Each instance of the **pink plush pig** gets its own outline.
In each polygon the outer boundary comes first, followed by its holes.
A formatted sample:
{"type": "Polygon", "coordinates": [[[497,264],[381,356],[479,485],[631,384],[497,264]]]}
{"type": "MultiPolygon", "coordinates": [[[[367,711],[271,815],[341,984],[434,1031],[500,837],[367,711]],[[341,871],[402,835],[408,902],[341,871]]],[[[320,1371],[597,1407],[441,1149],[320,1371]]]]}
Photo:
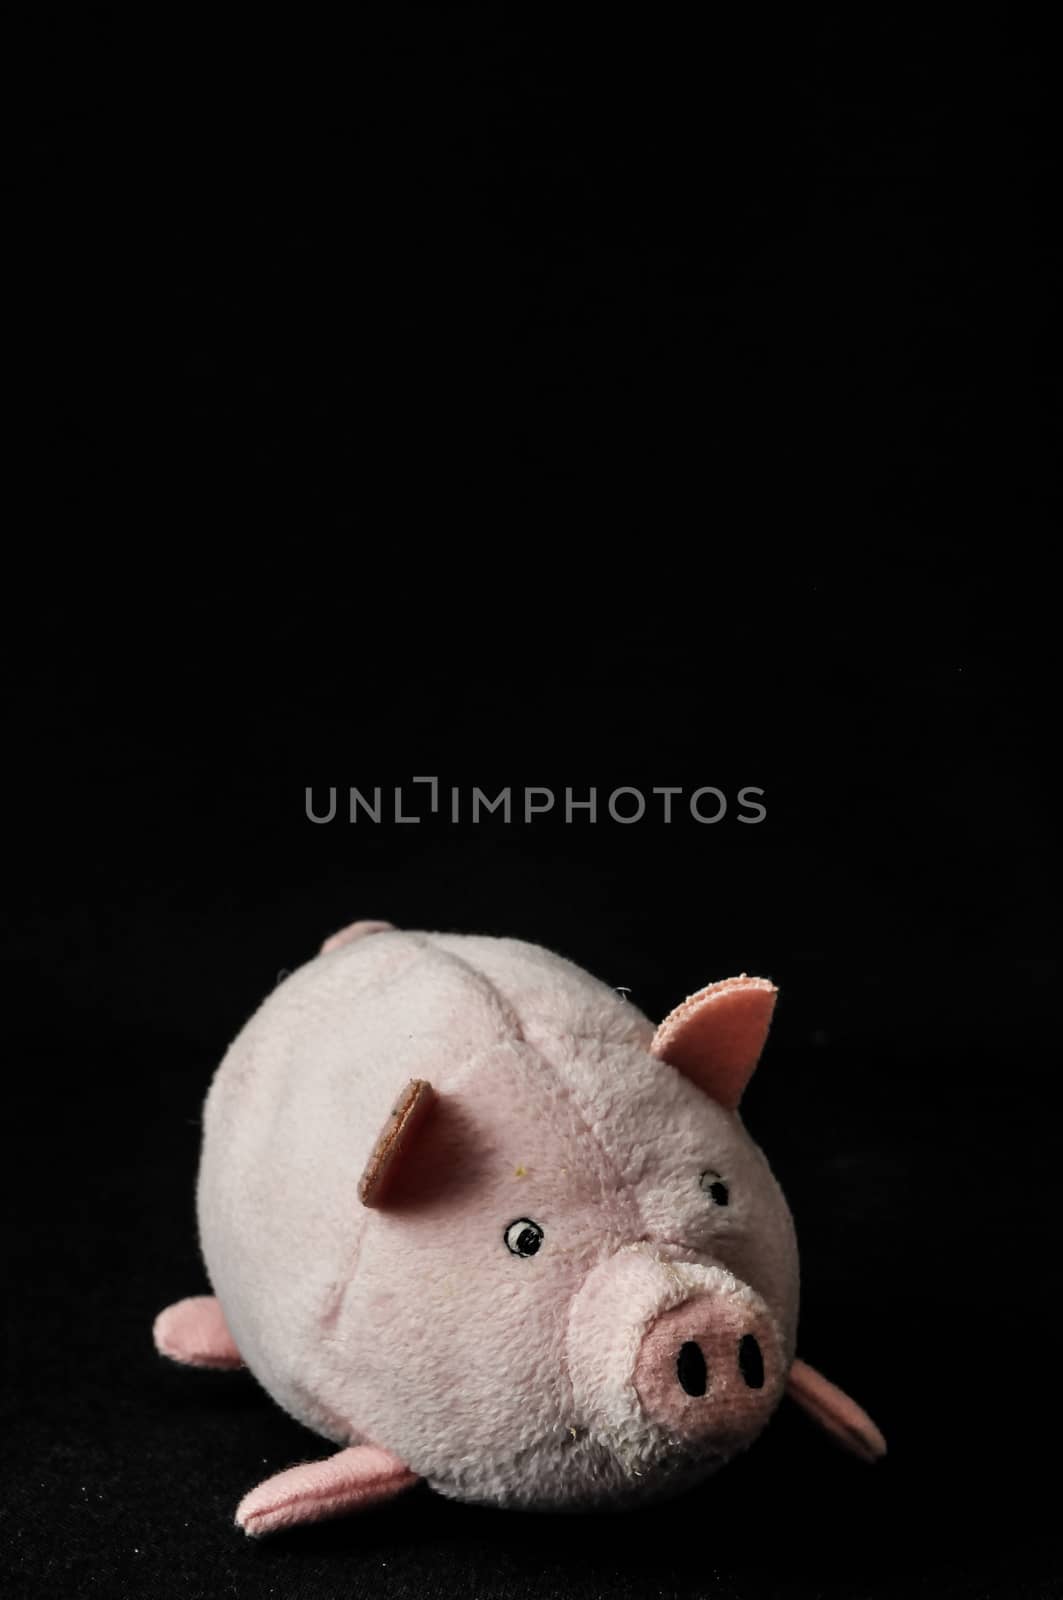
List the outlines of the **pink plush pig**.
{"type": "Polygon", "coordinates": [[[756,1438],[787,1391],[857,1454],[874,1460],[886,1447],[875,1425],[848,1397],[795,1357],[799,1265],[790,1213],[763,1155],[744,1129],[736,1108],[766,1040],[776,992],[769,981],[744,976],[714,984],[685,1001],[656,1029],[628,1000],[566,960],[535,946],[507,939],[405,932],[363,921],[337,935],[271,994],[227,1051],[207,1098],[197,1202],[202,1248],[216,1297],[181,1301],[158,1316],[154,1341],[163,1354],[195,1366],[247,1367],[281,1407],[339,1447],[335,1455],[273,1476],[243,1498],[236,1520],[250,1535],[342,1513],[390,1497],[420,1479],[452,1498],[524,1508],[579,1508],[651,1500],[695,1484],[756,1438]]]}

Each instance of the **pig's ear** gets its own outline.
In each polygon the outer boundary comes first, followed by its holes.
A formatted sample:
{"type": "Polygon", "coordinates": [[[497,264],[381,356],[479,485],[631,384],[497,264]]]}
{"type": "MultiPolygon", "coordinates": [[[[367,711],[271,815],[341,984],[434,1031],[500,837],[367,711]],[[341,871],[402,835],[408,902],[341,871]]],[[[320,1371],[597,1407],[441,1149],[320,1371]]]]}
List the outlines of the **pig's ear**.
{"type": "Polygon", "coordinates": [[[792,1365],[787,1383],[787,1394],[826,1432],[851,1453],[868,1462],[874,1462],[886,1455],[887,1447],[883,1435],[865,1411],[843,1391],[802,1360],[796,1359],[792,1365]]]}
{"type": "Polygon", "coordinates": [[[691,996],[669,1014],[656,1030],[650,1052],[676,1068],[727,1109],[735,1110],[761,1055],[769,1029],[777,991],[769,980],[743,975],[712,984],[691,996]]]}
{"type": "Polygon", "coordinates": [[[425,1080],[411,1080],[405,1087],[387,1119],[373,1147],[358,1185],[359,1197],[367,1207],[376,1207],[386,1203],[387,1192],[416,1142],[419,1132],[436,1098],[430,1083],[425,1080]]]}

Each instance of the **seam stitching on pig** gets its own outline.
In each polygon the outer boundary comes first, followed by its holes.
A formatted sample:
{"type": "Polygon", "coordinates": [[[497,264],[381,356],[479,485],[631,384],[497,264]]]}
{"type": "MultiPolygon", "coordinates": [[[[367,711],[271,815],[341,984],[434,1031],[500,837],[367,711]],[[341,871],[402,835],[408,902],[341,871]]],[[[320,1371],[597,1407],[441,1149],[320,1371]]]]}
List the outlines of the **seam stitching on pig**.
{"type": "MultiPolygon", "coordinates": [[[[406,973],[410,966],[428,952],[467,973],[481,993],[489,997],[499,1012],[499,1021],[505,1026],[511,1027],[520,1042],[525,1042],[522,1024],[515,1011],[491,980],[468,961],[440,947],[431,936],[404,933],[402,937],[415,943],[416,949],[410,960],[400,968],[385,975],[382,981],[384,988],[406,973]]],[[[347,1295],[354,1281],[366,1237],[373,1224],[372,1216],[366,1216],[359,1231],[347,1266],[341,1278],[336,1281],[319,1316],[319,1323],[322,1333],[335,1327],[341,1316],[347,1295]]],[[[482,1053],[478,1052],[465,1064],[466,1070],[458,1074],[457,1080],[448,1087],[446,1094],[455,1093],[482,1053]]],[[[500,1030],[500,1040],[504,1040],[506,1034],[500,1030]]]]}

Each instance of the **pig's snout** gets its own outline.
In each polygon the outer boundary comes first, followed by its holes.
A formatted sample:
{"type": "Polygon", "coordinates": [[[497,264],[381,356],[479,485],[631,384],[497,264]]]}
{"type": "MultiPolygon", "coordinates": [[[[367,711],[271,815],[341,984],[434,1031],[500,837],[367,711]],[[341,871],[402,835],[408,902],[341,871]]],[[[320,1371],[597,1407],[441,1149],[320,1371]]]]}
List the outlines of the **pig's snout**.
{"type": "Polygon", "coordinates": [[[677,1261],[660,1256],[650,1245],[625,1246],[595,1266],[572,1303],[566,1350],[577,1423],[606,1442],[637,1479],[645,1463],[670,1456],[719,1463],[752,1442],[767,1422],[783,1394],[788,1367],[790,1337],[761,1295],[721,1266],[677,1261]]]}
{"type": "Polygon", "coordinates": [[[634,1369],[634,1386],[644,1413],[649,1419],[688,1439],[714,1438],[726,1446],[737,1446],[760,1431],[777,1402],[780,1357],[769,1314],[735,1295],[707,1293],[697,1295],[660,1314],[643,1337],[634,1369]]]}

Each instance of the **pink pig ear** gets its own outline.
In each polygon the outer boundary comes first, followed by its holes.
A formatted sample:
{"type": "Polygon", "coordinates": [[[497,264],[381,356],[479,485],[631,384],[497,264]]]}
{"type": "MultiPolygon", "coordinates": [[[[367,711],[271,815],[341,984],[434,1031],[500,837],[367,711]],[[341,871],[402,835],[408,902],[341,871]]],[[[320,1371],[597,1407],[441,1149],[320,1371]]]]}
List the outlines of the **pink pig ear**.
{"type": "Polygon", "coordinates": [[[376,1207],[383,1203],[388,1189],[416,1140],[418,1133],[436,1098],[430,1083],[425,1080],[411,1080],[405,1087],[391,1112],[372,1149],[358,1185],[359,1197],[367,1207],[376,1207]]]}
{"type": "Polygon", "coordinates": [[[676,1007],[656,1030],[650,1053],[674,1066],[726,1109],[735,1110],[761,1055],[770,1026],[777,990],[769,980],[743,975],[709,985],[676,1007]]]}

